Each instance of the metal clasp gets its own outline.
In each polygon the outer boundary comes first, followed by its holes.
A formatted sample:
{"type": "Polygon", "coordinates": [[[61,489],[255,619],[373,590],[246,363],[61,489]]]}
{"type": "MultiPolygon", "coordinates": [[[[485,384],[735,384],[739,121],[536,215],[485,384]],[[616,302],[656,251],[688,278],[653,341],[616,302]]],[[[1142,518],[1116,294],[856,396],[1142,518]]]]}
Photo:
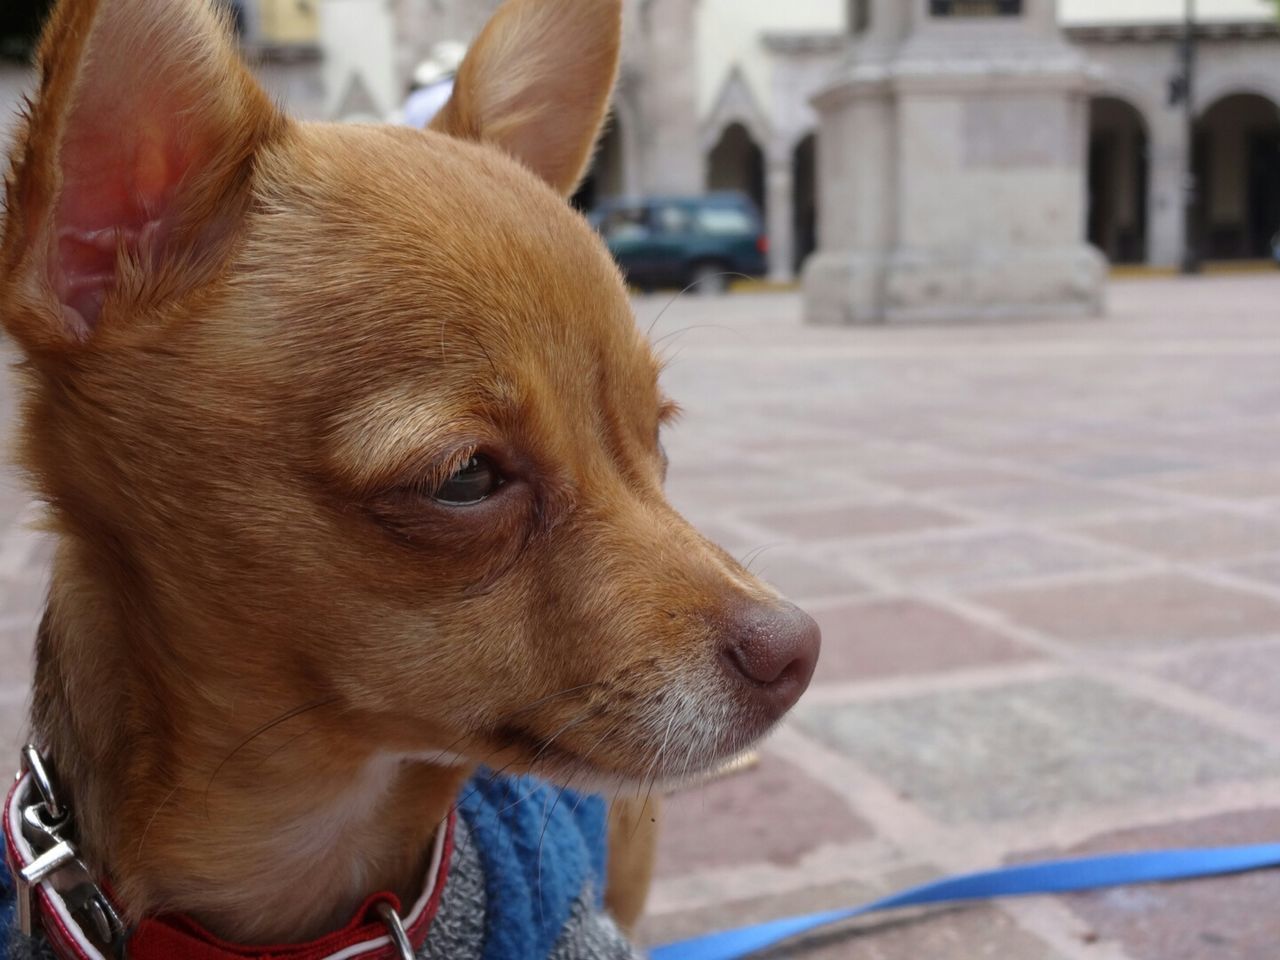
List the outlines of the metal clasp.
{"type": "Polygon", "coordinates": [[[23,806],[20,811],[24,835],[37,856],[32,862],[19,870],[14,878],[18,926],[23,935],[31,936],[35,930],[34,887],[73,871],[83,878],[81,882],[62,886],[61,894],[69,909],[86,933],[92,934],[106,951],[123,958],[126,933],[122,920],[79,856],[73,841],[63,833],[71,822],[71,809],[59,799],[49,768],[37,748],[29,744],[22,749],[22,773],[30,775],[40,798],[23,806]]]}

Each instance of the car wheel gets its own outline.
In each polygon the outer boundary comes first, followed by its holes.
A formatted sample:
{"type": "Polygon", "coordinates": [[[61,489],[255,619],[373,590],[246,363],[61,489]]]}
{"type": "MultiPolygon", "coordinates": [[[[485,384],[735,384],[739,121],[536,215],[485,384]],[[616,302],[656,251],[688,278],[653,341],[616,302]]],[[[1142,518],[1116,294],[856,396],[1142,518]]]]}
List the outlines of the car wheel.
{"type": "Polygon", "coordinates": [[[708,263],[697,266],[693,271],[690,292],[701,296],[716,297],[724,295],[728,291],[730,277],[721,264],[708,263]]]}

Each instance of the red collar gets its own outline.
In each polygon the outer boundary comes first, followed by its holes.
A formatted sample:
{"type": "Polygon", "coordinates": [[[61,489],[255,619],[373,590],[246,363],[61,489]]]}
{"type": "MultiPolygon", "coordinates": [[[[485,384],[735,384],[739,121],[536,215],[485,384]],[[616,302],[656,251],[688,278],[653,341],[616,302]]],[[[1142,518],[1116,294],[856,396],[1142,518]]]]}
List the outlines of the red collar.
{"type": "MultiPolygon", "coordinates": [[[[310,943],[282,946],[241,946],[221,940],[186,917],[164,916],[143,919],[128,937],[127,956],[132,960],[396,960],[400,957],[377,910],[386,903],[400,914],[401,905],[396,895],[385,893],[372,896],[344,928],[310,943]]],[[[67,898],[70,894],[64,873],[72,872],[70,867],[31,885],[32,919],[52,945],[59,960],[110,960],[76,918],[67,898]]],[[[402,914],[405,931],[415,951],[423,945],[440,904],[452,855],[456,813],[452,813],[437,837],[425,889],[408,914],[402,914]]],[[[21,872],[39,859],[24,830],[23,811],[41,800],[30,773],[21,775],[9,793],[4,812],[5,855],[16,886],[21,888],[21,872]]]]}

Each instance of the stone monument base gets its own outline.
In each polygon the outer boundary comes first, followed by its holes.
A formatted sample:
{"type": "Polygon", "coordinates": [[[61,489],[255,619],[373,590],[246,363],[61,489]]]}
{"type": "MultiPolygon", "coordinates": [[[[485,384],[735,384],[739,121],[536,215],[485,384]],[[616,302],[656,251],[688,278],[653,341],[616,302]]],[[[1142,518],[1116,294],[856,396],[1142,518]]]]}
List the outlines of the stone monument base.
{"type": "Polygon", "coordinates": [[[827,325],[928,323],[1051,318],[1095,317],[1102,313],[1107,262],[1101,253],[1087,243],[1058,248],[1010,249],[947,252],[898,250],[883,258],[839,250],[817,254],[810,259],[804,275],[805,316],[810,323],[827,325]]]}

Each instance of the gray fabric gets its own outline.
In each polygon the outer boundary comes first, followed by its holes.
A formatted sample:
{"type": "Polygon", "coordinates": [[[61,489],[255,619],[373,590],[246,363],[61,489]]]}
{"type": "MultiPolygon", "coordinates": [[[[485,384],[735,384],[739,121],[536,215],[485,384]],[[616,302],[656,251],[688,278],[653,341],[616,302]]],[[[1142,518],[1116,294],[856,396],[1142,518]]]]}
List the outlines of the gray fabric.
{"type": "Polygon", "coordinates": [[[7,954],[8,960],[56,960],[56,956],[48,942],[42,937],[29,938],[22,935],[16,928],[11,931],[7,954]]]}
{"type": "Polygon", "coordinates": [[[578,901],[560,939],[548,960],[643,960],[643,955],[632,946],[617,927],[612,918],[596,907],[596,894],[589,888],[578,901]]]}
{"type": "Polygon", "coordinates": [[[486,902],[484,875],[478,852],[463,819],[459,817],[455,824],[454,847],[443,895],[436,916],[431,925],[426,942],[417,954],[418,960],[476,960],[482,956],[485,930],[486,902]]]}

